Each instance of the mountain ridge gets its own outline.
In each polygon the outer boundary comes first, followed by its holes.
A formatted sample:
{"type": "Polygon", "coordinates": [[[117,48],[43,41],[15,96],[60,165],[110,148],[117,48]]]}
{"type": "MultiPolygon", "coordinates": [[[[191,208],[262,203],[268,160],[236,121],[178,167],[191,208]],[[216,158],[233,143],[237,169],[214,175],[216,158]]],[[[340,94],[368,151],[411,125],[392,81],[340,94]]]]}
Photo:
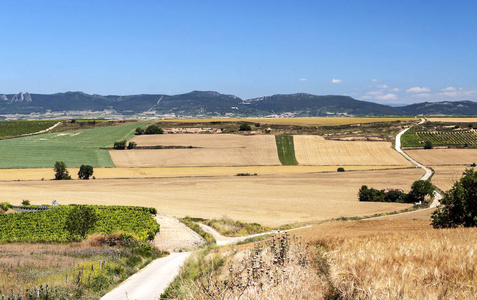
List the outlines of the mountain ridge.
{"type": "Polygon", "coordinates": [[[335,116],[385,116],[392,115],[396,116],[411,115],[477,115],[477,103],[469,100],[455,101],[427,102],[416,103],[402,106],[393,106],[355,99],[349,96],[335,95],[316,95],[305,93],[281,94],[245,99],[232,95],[224,94],[214,91],[196,91],[176,95],[154,94],[122,95],[109,95],[89,94],[79,91],[73,91],[51,94],[38,94],[23,92],[16,94],[0,94],[0,114],[23,114],[74,111],[98,111],[111,110],[123,115],[140,115],[145,114],[157,116],[165,115],[173,117],[197,117],[238,116],[242,117],[251,116],[300,117],[335,116]]]}

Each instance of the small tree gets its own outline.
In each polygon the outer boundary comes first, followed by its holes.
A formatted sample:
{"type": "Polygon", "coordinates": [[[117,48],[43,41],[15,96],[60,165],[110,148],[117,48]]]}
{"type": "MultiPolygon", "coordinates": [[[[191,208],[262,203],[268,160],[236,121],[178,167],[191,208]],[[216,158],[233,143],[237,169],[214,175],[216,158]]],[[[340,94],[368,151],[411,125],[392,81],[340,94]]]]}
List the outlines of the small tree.
{"type": "Polygon", "coordinates": [[[406,198],[406,203],[420,202],[424,203],[426,195],[427,196],[432,196],[434,191],[434,188],[431,182],[427,180],[417,180],[412,184],[411,189],[406,198]]]}
{"type": "Polygon", "coordinates": [[[22,203],[23,206],[29,206],[30,205],[30,201],[28,200],[23,200],[22,203]]]}
{"type": "Polygon", "coordinates": [[[91,175],[92,177],[93,171],[93,167],[89,165],[81,165],[81,166],[78,172],[78,177],[79,179],[83,179],[88,180],[91,175]]]}
{"type": "Polygon", "coordinates": [[[131,141],[131,143],[130,141],[127,147],[128,149],[132,149],[136,148],[137,144],[137,143],[131,141]]]}
{"type": "Polygon", "coordinates": [[[473,227],[477,226],[477,172],[472,169],[468,169],[463,172],[462,177],[449,191],[445,192],[440,204],[431,216],[432,220],[432,224],[434,228],[452,228],[460,226],[469,227],[473,227]]]}
{"type": "Polygon", "coordinates": [[[424,145],[424,149],[432,149],[433,147],[433,143],[430,141],[425,141],[424,145]]]}
{"type": "Polygon", "coordinates": [[[343,167],[339,167],[338,169],[337,167],[337,172],[345,172],[345,169],[343,167]]]}
{"type": "Polygon", "coordinates": [[[164,133],[163,129],[159,127],[156,125],[151,125],[147,127],[145,131],[145,134],[162,134],[164,133]]]}
{"type": "Polygon", "coordinates": [[[54,166],[55,178],[55,180],[67,180],[71,179],[71,175],[70,177],[68,170],[66,168],[66,164],[62,161],[57,161],[54,166]]]}
{"type": "Polygon", "coordinates": [[[143,128],[139,127],[137,127],[135,131],[135,135],[142,135],[146,132],[145,131],[143,128]]]}
{"type": "Polygon", "coordinates": [[[250,125],[251,124],[246,123],[242,123],[240,126],[239,131],[251,131],[252,129],[250,125]]]}
{"type": "Polygon", "coordinates": [[[127,141],[125,140],[121,140],[123,141],[119,141],[115,142],[113,148],[117,150],[123,150],[127,147],[126,146],[127,141]]]}
{"type": "Polygon", "coordinates": [[[87,233],[94,229],[96,223],[98,219],[93,207],[81,205],[78,205],[73,208],[68,214],[65,226],[68,232],[73,236],[79,236],[83,239],[85,238],[87,233]]]}

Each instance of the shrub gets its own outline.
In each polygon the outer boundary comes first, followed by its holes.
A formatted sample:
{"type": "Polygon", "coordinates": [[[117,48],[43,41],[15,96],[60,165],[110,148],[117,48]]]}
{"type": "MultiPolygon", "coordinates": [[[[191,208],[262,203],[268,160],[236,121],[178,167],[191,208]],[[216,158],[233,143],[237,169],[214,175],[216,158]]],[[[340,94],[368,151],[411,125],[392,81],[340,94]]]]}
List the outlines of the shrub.
{"type": "Polygon", "coordinates": [[[78,172],[78,177],[79,179],[83,179],[88,180],[91,175],[92,177],[93,171],[93,167],[89,165],[81,165],[81,166],[78,172]]]}
{"type": "Polygon", "coordinates": [[[123,150],[127,147],[126,146],[127,141],[125,140],[121,140],[123,141],[119,141],[115,142],[113,148],[117,150],[123,150]]]}
{"type": "Polygon", "coordinates": [[[22,203],[23,206],[29,206],[30,205],[30,201],[28,200],[23,200],[22,203]]]}
{"type": "Polygon", "coordinates": [[[425,141],[424,145],[424,149],[432,149],[433,147],[433,143],[430,141],[425,141]]]}
{"type": "Polygon", "coordinates": [[[81,205],[77,205],[68,214],[66,222],[65,227],[69,233],[73,236],[79,236],[84,239],[87,233],[94,229],[96,223],[98,219],[93,207],[81,205]]]}
{"type": "Polygon", "coordinates": [[[66,169],[66,165],[65,163],[61,161],[57,161],[54,166],[55,178],[55,180],[67,180],[71,179],[71,176],[69,174],[68,170],[66,169]]]}
{"type": "Polygon", "coordinates": [[[139,127],[137,127],[135,131],[135,135],[142,135],[146,132],[145,131],[143,128],[139,127]]]}
{"type": "Polygon", "coordinates": [[[3,202],[1,204],[0,202],[0,207],[3,211],[7,212],[5,211],[9,211],[7,210],[13,206],[7,202],[3,202]]]}
{"type": "Polygon", "coordinates": [[[164,133],[163,129],[159,127],[156,125],[151,125],[147,127],[145,131],[145,134],[162,134],[164,133]]]}
{"type": "Polygon", "coordinates": [[[128,149],[132,149],[136,148],[137,144],[137,143],[130,141],[132,142],[129,142],[127,147],[128,149]]]}
{"type": "Polygon", "coordinates": [[[240,126],[239,131],[251,131],[252,129],[250,125],[251,124],[246,123],[242,123],[240,126]]]}
{"type": "Polygon", "coordinates": [[[345,169],[343,167],[339,167],[337,170],[337,172],[345,172],[345,169]]]}

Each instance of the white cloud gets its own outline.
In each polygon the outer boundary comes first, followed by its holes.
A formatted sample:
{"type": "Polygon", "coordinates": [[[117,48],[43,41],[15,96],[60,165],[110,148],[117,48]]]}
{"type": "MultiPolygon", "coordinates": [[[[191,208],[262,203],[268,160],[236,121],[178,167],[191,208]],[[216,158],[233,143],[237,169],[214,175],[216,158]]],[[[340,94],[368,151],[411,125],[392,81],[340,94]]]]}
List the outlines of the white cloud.
{"type": "Polygon", "coordinates": [[[373,79],[370,81],[375,82],[379,82],[381,80],[377,79],[373,79]]]}
{"type": "Polygon", "coordinates": [[[342,83],[342,80],[340,79],[332,79],[332,83],[337,84],[342,83]]]}
{"type": "Polygon", "coordinates": [[[397,88],[393,88],[389,90],[392,92],[397,92],[401,89],[397,88]]]}
{"type": "Polygon", "coordinates": [[[307,79],[305,78],[300,78],[300,81],[307,81],[307,79]]]}
{"type": "Polygon", "coordinates": [[[377,87],[382,89],[386,89],[389,87],[387,85],[383,84],[379,85],[377,85],[377,87]]]}
{"type": "Polygon", "coordinates": [[[447,87],[443,89],[442,88],[442,92],[449,92],[456,91],[456,88],[454,87],[447,87]]]}
{"type": "Polygon", "coordinates": [[[430,92],[430,88],[426,87],[413,87],[406,90],[409,93],[419,93],[430,92]]]}
{"type": "Polygon", "coordinates": [[[397,99],[397,95],[390,93],[388,93],[388,94],[376,96],[376,99],[383,100],[395,100],[397,99]]]}
{"type": "Polygon", "coordinates": [[[373,96],[378,96],[383,94],[382,91],[369,91],[371,92],[367,92],[366,95],[373,96]]]}
{"type": "Polygon", "coordinates": [[[411,96],[416,97],[422,98],[432,96],[428,93],[422,93],[413,95],[411,96]]]}

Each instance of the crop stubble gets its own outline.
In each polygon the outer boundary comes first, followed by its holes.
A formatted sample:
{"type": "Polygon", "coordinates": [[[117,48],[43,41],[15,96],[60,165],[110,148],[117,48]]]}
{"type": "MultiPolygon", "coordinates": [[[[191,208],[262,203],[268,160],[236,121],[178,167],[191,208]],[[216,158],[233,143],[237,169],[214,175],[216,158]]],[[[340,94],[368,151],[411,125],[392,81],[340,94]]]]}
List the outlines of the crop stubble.
{"type": "Polygon", "coordinates": [[[171,178],[124,180],[54,181],[0,182],[0,195],[15,205],[25,199],[30,200],[32,204],[49,204],[54,198],[61,204],[89,204],[155,206],[160,213],[182,217],[187,215],[205,218],[219,218],[225,216],[237,220],[248,222],[257,222],[263,225],[273,226],[297,222],[311,222],[343,216],[367,215],[398,210],[410,206],[405,204],[375,203],[360,203],[357,198],[357,192],[360,186],[364,184],[378,188],[399,188],[408,189],[414,180],[422,176],[421,169],[402,169],[398,170],[363,171],[339,173],[292,174],[286,176],[274,175],[245,177],[171,178]]]}

